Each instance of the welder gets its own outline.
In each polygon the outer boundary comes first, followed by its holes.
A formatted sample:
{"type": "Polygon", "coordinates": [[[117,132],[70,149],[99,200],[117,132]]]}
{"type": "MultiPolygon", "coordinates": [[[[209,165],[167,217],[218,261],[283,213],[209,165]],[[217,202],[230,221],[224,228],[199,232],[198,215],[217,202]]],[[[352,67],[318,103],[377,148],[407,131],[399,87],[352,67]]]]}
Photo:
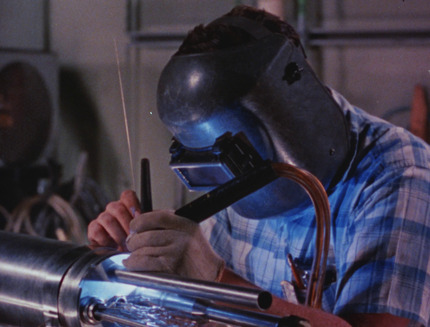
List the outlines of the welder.
{"type": "MultiPolygon", "coordinates": [[[[239,5],[227,14],[205,26],[199,24],[187,37],[162,72],[158,88],[158,111],[161,119],[174,136],[175,147],[171,151],[176,157],[184,153],[201,159],[200,170],[195,162],[187,168],[175,168],[191,189],[212,188],[230,175],[221,163],[205,162],[204,155],[218,150],[214,144],[228,133],[242,135],[255,149],[263,160],[288,163],[309,171],[319,179],[327,192],[332,214],[330,248],[321,309],[341,317],[354,326],[430,326],[430,196],[430,147],[401,127],[396,127],[351,105],[340,94],[321,83],[308,64],[297,34],[289,24],[264,11],[239,5]]],[[[253,284],[283,298],[281,283],[293,283],[300,303],[300,287],[310,282],[307,278],[314,255],[315,224],[314,209],[305,192],[296,184],[284,178],[275,181],[233,204],[199,225],[168,210],[159,210],[141,214],[137,197],[133,191],[125,191],[119,200],[108,205],[105,212],[89,225],[88,237],[94,246],[114,246],[132,253],[124,263],[128,269],[163,271],[193,278],[239,284],[253,284]],[[299,273],[300,281],[294,279],[292,268],[299,273]]],[[[287,302],[275,301],[271,312],[283,314],[289,310],[287,302]]]]}

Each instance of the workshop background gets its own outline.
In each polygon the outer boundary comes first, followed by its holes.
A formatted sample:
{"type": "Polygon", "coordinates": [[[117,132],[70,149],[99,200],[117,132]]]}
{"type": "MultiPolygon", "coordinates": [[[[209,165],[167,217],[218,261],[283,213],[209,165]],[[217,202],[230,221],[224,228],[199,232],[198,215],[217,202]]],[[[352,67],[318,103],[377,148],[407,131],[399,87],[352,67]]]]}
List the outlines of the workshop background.
{"type": "Polygon", "coordinates": [[[0,67],[17,58],[36,66],[44,78],[52,97],[53,121],[48,150],[62,166],[64,180],[74,177],[81,153],[88,153],[88,172],[113,200],[126,188],[139,188],[140,171],[140,159],[145,157],[150,159],[154,208],[177,208],[190,198],[168,166],[171,137],[158,118],[155,102],[156,86],[160,72],[189,30],[198,23],[206,23],[228,11],[235,5],[241,3],[262,7],[283,17],[299,30],[302,37],[310,62],[323,82],[342,93],[350,102],[374,114],[410,129],[410,113],[414,103],[422,107],[429,103],[430,75],[430,0],[324,0],[245,1],[207,0],[0,0],[0,67]],[[125,106],[130,137],[132,169],[131,170],[123,108],[125,106]]]}

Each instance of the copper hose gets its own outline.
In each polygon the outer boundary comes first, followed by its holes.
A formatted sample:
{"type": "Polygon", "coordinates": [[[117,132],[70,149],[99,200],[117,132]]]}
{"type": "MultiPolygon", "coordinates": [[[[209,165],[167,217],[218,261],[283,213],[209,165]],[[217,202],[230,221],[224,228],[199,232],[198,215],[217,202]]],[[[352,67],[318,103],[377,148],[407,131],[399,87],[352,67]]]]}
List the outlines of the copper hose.
{"type": "Polygon", "coordinates": [[[284,177],[296,182],[303,187],[311,199],[315,209],[317,231],[316,229],[316,254],[313,261],[311,274],[307,289],[305,305],[317,308],[321,308],[322,294],[325,276],[330,240],[330,207],[327,195],[323,186],[319,180],[315,176],[308,172],[286,163],[272,163],[272,168],[280,177],[284,177]]]}

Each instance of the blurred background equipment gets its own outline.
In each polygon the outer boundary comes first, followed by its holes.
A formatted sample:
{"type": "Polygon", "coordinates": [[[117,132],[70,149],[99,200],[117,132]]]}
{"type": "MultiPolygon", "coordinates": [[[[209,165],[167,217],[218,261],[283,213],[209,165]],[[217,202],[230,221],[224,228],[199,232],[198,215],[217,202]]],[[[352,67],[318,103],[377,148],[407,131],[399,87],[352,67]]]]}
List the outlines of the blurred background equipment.
{"type": "MultiPolygon", "coordinates": [[[[397,1],[395,6],[392,0],[359,2],[352,0],[217,0],[162,0],[93,1],[77,0],[72,2],[59,0],[0,0],[0,47],[3,51],[14,49],[56,53],[60,70],[60,84],[69,85],[73,77],[80,78],[91,103],[91,108],[82,105],[82,97],[71,91],[65,99],[70,107],[66,111],[78,117],[91,112],[91,117],[80,118],[79,132],[73,129],[68,118],[56,125],[61,129],[56,158],[62,167],[63,175],[67,180],[73,177],[83,141],[75,136],[80,134],[96,151],[88,151],[90,174],[111,198],[117,198],[122,190],[138,184],[130,175],[121,105],[113,39],[117,40],[129,120],[132,149],[135,158],[148,157],[153,165],[151,176],[153,182],[153,200],[155,208],[176,208],[189,202],[193,195],[182,188],[175,175],[169,171],[169,154],[166,150],[170,146],[171,135],[159,121],[154,97],[160,73],[188,31],[197,24],[208,22],[226,12],[239,3],[263,7],[279,15],[291,23],[302,35],[309,61],[321,80],[345,96],[351,103],[379,117],[390,115],[390,121],[404,126],[409,125],[409,108],[414,85],[419,84],[428,92],[430,86],[428,58],[430,41],[430,1],[397,1]]],[[[134,172],[139,170],[139,160],[135,160],[134,172]]]]}
{"type": "Polygon", "coordinates": [[[25,233],[64,240],[71,240],[81,243],[86,243],[86,227],[89,221],[95,218],[105,207],[107,199],[102,190],[86,173],[87,155],[83,152],[77,165],[74,178],[66,182],[62,181],[62,166],[54,159],[55,141],[58,134],[58,72],[56,58],[52,55],[38,52],[10,51],[1,51],[0,56],[0,229],[20,233],[25,233]]]}

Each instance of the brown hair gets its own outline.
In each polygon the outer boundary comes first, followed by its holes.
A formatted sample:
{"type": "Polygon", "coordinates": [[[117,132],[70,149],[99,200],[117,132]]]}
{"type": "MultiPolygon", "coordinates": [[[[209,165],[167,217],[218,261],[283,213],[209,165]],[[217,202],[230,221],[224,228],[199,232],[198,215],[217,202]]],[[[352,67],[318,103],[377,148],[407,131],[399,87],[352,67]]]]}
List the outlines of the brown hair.
{"type": "MultiPolygon", "coordinates": [[[[248,43],[255,38],[244,30],[237,27],[221,24],[210,24],[206,26],[202,25],[197,26],[191,31],[190,31],[175,55],[209,52],[248,43]]],[[[300,39],[298,34],[292,26],[278,17],[263,10],[248,6],[240,5],[234,8],[228,13],[223,16],[233,16],[244,17],[259,23],[272,32],[286,35],[296,46],[300,46],[300,39]]]]}

